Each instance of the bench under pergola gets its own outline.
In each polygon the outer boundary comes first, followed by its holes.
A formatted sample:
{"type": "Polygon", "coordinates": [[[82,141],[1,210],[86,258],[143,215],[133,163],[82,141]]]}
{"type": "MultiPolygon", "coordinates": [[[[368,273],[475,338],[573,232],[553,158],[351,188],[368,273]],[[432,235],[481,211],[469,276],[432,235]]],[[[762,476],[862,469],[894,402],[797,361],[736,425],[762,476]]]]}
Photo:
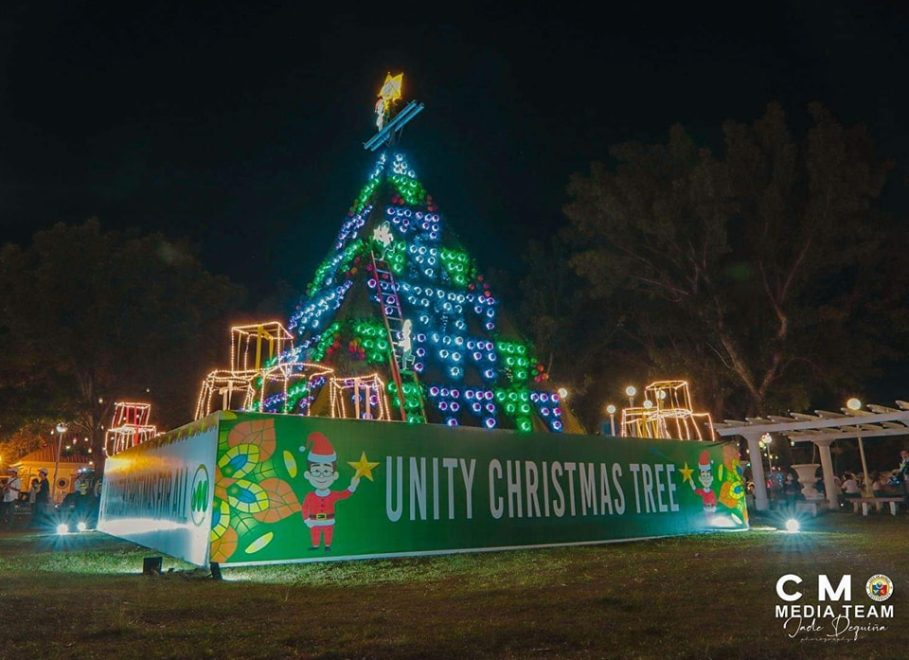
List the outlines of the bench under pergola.
{"type": "Polygon", "coordinates": [[[722,437],[743,436],[747,442],[755,490],[755,503],[758,510],[767,510],[769,506],[766,484],[759,443],[765,433],[782,435],[795,442],[812,442],[817,446],[820,456],[826,497],[832,510],[838,507],[837,495],[830,446],[834,440],[856,438],[909,435],[909,402],[898,400],[895,408],[876,404],[869,404],[866,409],[854,410],[842,407],[841,412],[816,410],[815,414],[791,413],[786,416],[774,416],[747,418],[743,420],[728,420],[715,424],[715,430],[722,437]]]}

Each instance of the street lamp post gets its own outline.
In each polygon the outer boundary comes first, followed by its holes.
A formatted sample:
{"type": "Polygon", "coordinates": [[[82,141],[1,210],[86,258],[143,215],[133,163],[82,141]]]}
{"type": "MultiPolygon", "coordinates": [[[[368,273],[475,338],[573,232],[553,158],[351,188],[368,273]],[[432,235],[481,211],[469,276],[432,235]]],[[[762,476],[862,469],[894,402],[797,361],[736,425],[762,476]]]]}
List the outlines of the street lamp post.
{"type": "Polygon", "coordinates": [[[58,434],[58,439],[57,450],[55,460],[54,481],[52,491],[52,497],[55,502],[56,499],[57,481],[62,444],[64,434],[68,431],[68,425],[64,422],[59,422],[56,427],[56,430],[58,434]]]}
{"type": "MultiPolygon", "coordinates": [[[[861,432],[861,425],[857,423],[856,428],[858,444],[864,479],[863,489],[865,497],[873,497],[873,489],[870,481],[861,432]]],[[[850,398],[846,404],[848,409],[856,412],[862,409],[862,402],[856,398],[850,398]]]]}
{"type": "Polygon", "coordinates": [[[610,419],[610,423],[611,434],[614,438],[616,434],[615,423],[615,414],[617,409],[615,405],[610,404],[606,406],[606,411],[610,419]]]}
{"type": "Polygon", "coordinates": [[[629,406],[634,408],[634,398],[637,394],[637,390],[635,386],[630,385],[625,388],[625,393],[629,399],[629,406]]]}
{"type": "Polygon", "coordinates": [[[769,471],[771,475],[773,470],[772,461],[771,447],[772,441],[772,435],[769,433],[765,433],[761,438],[759,442],[761,449],[767,449],[768,465],[769,471]]]}

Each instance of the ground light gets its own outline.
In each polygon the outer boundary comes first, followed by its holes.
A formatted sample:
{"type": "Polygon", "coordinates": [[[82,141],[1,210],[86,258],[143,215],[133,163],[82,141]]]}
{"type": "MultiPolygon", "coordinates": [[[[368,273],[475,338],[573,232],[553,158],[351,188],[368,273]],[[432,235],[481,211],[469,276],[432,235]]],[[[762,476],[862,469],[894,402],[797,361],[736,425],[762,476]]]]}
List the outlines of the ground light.
{"type": "Polygon", "coordinates": [[[80,521],[77,525],[77,529],[79,532],[83,532],[87,530],[87,526],[85,522],[80,521]]]}
{"type": "Polygon", "coordinates": [[[795,518],[791,518],[785,521],[785,528],[788,533],[797,533],[801,530],[801,525],[799,521],[795,518]]]}
{"type": "Polygon", "coordinates": [[[61,523],[57,525],[56,530],[57,534],[62,535],[63,535],[67,534],[69,530],[67,525],[65,523],[61,523]]]}

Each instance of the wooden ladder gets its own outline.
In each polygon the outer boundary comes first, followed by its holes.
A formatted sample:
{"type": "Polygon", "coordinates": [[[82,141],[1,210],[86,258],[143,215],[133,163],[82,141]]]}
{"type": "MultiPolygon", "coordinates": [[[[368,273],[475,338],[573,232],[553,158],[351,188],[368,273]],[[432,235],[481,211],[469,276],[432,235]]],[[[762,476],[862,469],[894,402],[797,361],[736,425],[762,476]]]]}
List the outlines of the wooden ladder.
{"type": "MultiPolygon", "coordinates": [[[[418,377],[413,368],[415,359],[412,352],[405,350],[403,332],[404,320],[399,297],[398,285],[390,268],[383,258],[377,256],[373,248],[371,255],[373,270],[377,283],[377,297],[391,349],[389,359],[392,377],[397,389],[397,397],[402,420],[407,422],[407,413],[403,388],[403,375],[419,387],[418,377]]],[[[426,421],[425,411],[421,394],[419,412],[422,423],[426,421]]]]}

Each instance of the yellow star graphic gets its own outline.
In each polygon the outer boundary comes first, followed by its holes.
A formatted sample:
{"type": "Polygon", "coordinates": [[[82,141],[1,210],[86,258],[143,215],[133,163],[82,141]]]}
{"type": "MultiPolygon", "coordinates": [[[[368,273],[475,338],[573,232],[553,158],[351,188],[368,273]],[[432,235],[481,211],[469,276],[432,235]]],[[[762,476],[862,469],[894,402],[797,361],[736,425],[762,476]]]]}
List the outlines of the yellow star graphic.
{"type": "Polygon", "coordinates": [[[692,481],[692,474],[694,470],[688,466],[687,461],[684,465],[684,467],[679,470],[682,476],[683,483],[686,481],[692,481]]]}
{"type": "Polygon", "coordinates": [[[355,479],[364,476],[371,481],[374,481],[372,471],[379,466],[379,462],[369,462],[365,452],[361,452],[361,457],[357,462],[348,461],[348,464],[356,470],[355,479]]]}
{"type": "Polygon", "coordinates": [[[391,103],[398,100],[402,97],[403,77],[403,73],[393,76],[388,73],[382,87],[379,92],[378,96],[382,97],[386,107],[391,103]]]}

